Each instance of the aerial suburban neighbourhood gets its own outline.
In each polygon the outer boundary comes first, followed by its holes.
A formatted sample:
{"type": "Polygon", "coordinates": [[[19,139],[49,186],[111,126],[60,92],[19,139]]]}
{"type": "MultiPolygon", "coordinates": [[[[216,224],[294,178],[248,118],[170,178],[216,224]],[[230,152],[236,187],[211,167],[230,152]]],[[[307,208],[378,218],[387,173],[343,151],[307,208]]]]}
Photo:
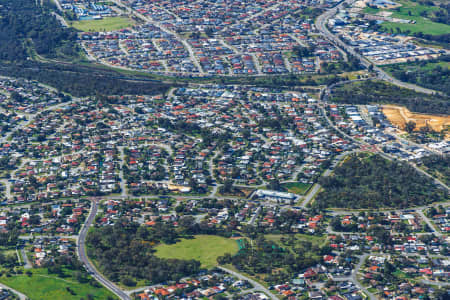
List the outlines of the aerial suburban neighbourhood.
{"type": "Polygon", "coordinates": [[[450,4],[444,0],[151,0],[0,0],[0,299],[110,300],[203,299],[283,300],[450,299],[450,4]]]}

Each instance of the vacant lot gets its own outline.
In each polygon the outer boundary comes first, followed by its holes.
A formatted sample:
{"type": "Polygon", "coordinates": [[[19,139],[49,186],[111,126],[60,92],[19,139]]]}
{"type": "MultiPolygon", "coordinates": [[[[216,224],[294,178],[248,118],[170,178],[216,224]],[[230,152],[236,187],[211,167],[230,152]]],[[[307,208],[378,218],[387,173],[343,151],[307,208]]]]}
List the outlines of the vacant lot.
{"type": "Polygon", "coordinates": [[[414,113],[410,112],[407,108],[399,106],[389,105],[383,105],[383,112],[392,124],[396,125],[399,129],[404,129],[406,122],[411,121],[416,122],[416,131],[428,124],[432,129],[436,131],[440,131],[446,127],[450,125],[450,116],[441,116],[435,115],[414,113]]]}
{"type": "Polygon", "coordinates": [[[109,31],[121,29],[129,27],[133,25],[133,23],[130,19],[121,17],[111,17],[98,20],[85,20],[72,22],[72,26],[77,29],[81,31],[88,32],[109,31]]]}
{"type": "Polygon", "coordinates": [[[108,297],[115,299],[114,295],[105,288],[101,287],[101,288],[94,287],[87,283],[83,284],[77,282],[70,277],[64,279],[60,278],[53,274],[48,274],[46,269],[32,269],[32,277],[24,274],[8,277],[4,276],[0,277],[0,282],[14,289],[23,293],[31,299],[35,300],[54,299],[78,300],[82,298],[86,299],[87,295],[92,295],[94,299],[108,299],[108,297]],[[67,288],[69,288],[72,292],[71,294],[67,288]]]}
{"type": "Polygon", "coordinates": [[[198,235],[193,239],[183,239],[175,244],[170,245],[166,244],[161,244],[156,247],[156,256],[163,258],[172,258],[188,260],[192,258],[201,262],[202,267],[207,268],[211,268],[217,265],[217,257],[224,255],[226,253],[235,254],[238,250],[238,246],[235,240],[225,238],[217,236],[207,235],[198,235]]]}

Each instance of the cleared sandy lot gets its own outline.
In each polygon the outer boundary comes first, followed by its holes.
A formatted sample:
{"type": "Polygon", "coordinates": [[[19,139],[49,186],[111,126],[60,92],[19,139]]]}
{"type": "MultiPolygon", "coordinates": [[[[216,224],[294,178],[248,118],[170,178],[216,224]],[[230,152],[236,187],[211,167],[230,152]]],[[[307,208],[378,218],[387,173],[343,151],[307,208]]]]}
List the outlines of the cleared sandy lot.
{"type": "Polygon", "coordinates": [[[391,123],[395,125],[400,129],[404,129],[406,121],[412,121],[416,123],[416,131],[428,124],[434,131],[439,131],[450,126],[450,115],[433,115],[414,113],[410,112],[407,108],[399,106],[389,105],[384,105],[382,109],[384,113],[391,123]]]}

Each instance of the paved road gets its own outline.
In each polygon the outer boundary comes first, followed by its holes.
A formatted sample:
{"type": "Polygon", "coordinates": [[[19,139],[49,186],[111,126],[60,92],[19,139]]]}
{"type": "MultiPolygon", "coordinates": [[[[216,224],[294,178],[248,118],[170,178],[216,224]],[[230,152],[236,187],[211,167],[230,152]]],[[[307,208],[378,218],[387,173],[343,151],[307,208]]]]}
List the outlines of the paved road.
{"type": "Polygon", "coordinates": [[[22,258],[23,258],[24,266],[25,269],[30,269],[32,268],[32,264],[30,262],[26,253],[25,249],[22,247],[20,250],[22,258]]]}
{"type": "Polygon", "coordinates": [[[351,282],[357,287],[365,293],[369,298],[370,299],[377,299],[375,295],[370,292],[361,284],[359,282],[357,278],[357,274],[361,268],[361,267],[364,263],[367,257],[373,254],[365,254],[358,256],[359,261],[357,265],[353,268],[352,273],[350,276],[345,276],[333,277],[333,281],[340,282],[346,282],[350,281],[351,282]]]}
{"type": "Polygon", "coordinates": [[[352,270],[352,274],[351,278],[354,284],[360,288],[370,299],[378,299],[362,285],[361,285],[357,279],[357,274],[361,268],[367,258],[370,254],[368,254],[366,253],[359,257],[359,261],[355,268],[352,270]]]}
{"type": "MultiPolygon", "coordinates": [[[[15,131],[19,131],[21,130],[33,122],[35,117],[35,116],[39,114],[37,113],[30,117],[25,121],[20,122],[17,126],[11,129],[8,134],[4,135],[0,138],[0,144],[2,144],[8,141],[8,140],[12,135],[15,131]]],[[[59,103],[54,105],[49,106],[39,111],[41,113],[52,110],[58,109],[71,104],[86,100],[88,98],[86,97],[81,98],[73,97],[72,96],[72,101],[59,103]]],[[[43,84],[40,83],[39,85],[49,89],[49,90],[54,91],[58,91],[53,88],[47,85],[43,84]]],[[[8,77],[0,76],[0,78],[15,79],[11,77],[8,77]]]]}
{"type": "Polygon", "coordinates": [[[439,288],[445,287],[449,287],[450,285],[450,283],[448,282],[433,281],[427,280],[421,280],[421,282],[428,285],[433,285],[441,287],[439,288]]]}
{"type": "MultiPolygon", "coordinates": [[[[360,140],[358,140],[339,129],[330,119],[327,115],[325,110],[322,105],[320,108],[322,111],[323,116],[324,116],[331,127],[332,127],[343,136],[348,139],[352,141],[354,144],[358,145],[362,145],[371,146],[371,145],[364,141],[360,140]]],[[[418,167],[417,166],[416,164],[410,161],[404,161],[414,168],[421,174],[427,177],[428,177],[434,181],[436,185],[440,186],[445,190],[450,193],[450,188],[444,183],[440,180],[431,175],[418,167]]],[[[394,160],[398,159],[397,157],[389,155],[381,151],[376,152],[383,157],[391,161],[394,160]]],[[[326,94],[322,93],[321,95],[323,96],[326,94]]]]}
{"type": "Polygon", "coordinates": [[[55,238],[63,238],[72,239],[76,239],[79,237],[76,235],[34,235],[30,234],[30,235],[23,236],[19,236],[19,239],[24,240],[38,239],[45,238],[50,238],[48,239],[55,238]]]}
{"type": "Polygon", "coordinates": [[[152,19],[138,12],[127,5],[123,3],[119,0],[112,0],[115,4],[126,9],[130,14],[133,14],[143,20],[159,28],[160,30],[172,35],[179,41],[180,41],[188,52],[191,59],[198,69],[200,74],[203,75],[205,74],[202,67],[199,62],[195,54],[193,49],[189,43],[176,32],[169,29],[159,22],[152,19]]]}
{"type": "Polygon", "coordinates": [[[59,20],[63,27],[69,27],[69,26],[65,19],[60,15],[55,12],[51,12],[52,14],[53,15],[59,20]]]}
{"type": "MultiPolygon", "coordinates": [[[[406,162],[411,166],[419,173],[433,180],[435,184],[448,192],[450,192],[450,188],[444,183],[440,180],[431,175],[418,167],[417,166],[416,164],[410,161],[404,161],[406,162]]],[[[389,155],[381,151],[377,153],[388,160],[393,160],[398,159],[397,157],[389,155]]]]}
{"type": "Polygon", "coordinates": [[[359,59],[362,65],[367,68],[371,65],[373,65],[373,69],[377,74],[380,79],[387,81],[398,86],[414,90],[417,92],[428,94],[442,94],[436,91],[424,88],[411,84],[400,81],[392,77],[380,68],[374,65],[368,60],[363,56],[355,51],[352,47],[348,45],[328,30],[326,26],[328,20],[336,14],[338,9],[342,8],[345,3],[349,4],[349,5],[353,4],[356,0],[346,0],[341,3],[333,8],[328,10],[317,18],[315,24],[317,29],[327,38],[332,41],[336,45],[344,49],[355,57],[359,59]]]}
{"type": "Polygon", "coordinates": [[[123,171],[125,162],[124,151],[124,147],[119,147],[120,156],[119,154],[120,161],[119,164],[120,165],[120,169],[119,176],[120,180],[121,196],[127,196],[126,183],[126,181],[124,177],[124,173],[123,171]]]}
{"type": "MultiPolygon", "coordinates": [[[[219,155],[219,151],[217,151],[214,156],[212,156],[208,162],[208,168],[209,174],[212,178],[216,177],[214,175],[214,159],[219,155]]],[[[219,184],[218,186],[217,181],[212,187],[212,189],[210,193],[209,194],[210,197],[215,197],[216,194],[218,190],[219,184]]]]}
{"type": "Polygon", "coordinates": [[[151,286],[147,286],[138,288],[131,290],[129,290],[125,291],[126,294],[131,295],[135,293],[143,292],[144,291],[148,289],[151,289],[162,285],[153,285],[151,286]]]}
{"type": "MultiPolygon", "coordinates": [[[[300,207],[304,209],[316,195],[319,191],[321,187],[321,185],[317,183],[310,189],[310,190],[306,196],[305,196],[304,200],[300,206],[300,207]]],[[[323,173],[321,177],[325,177],[330,175],[332,171],[332,168],[334,168],[338,162],[348,155],[357,151],[352,151],[350,152],[345,152],[338,155],[333,161],[334,161],[328,169],[323,173]]]]}
{"type": "Polygon", "coordinates": [[[79,259],[84,265],[87,271],[98,281],[121,299],[127,300],[131,300],[131,297],[124,292],[113,283],[104,277],[94,266],[89,260],[86,255],[85,248],[85,242],[89,227],[91,226],[97,213],[98,207],[97,201],[93,200],[92,202],[91,209],[89,215],[86,220],[84,225],[80,231],[78,238],[77,245],[77,254],[79,259]]]}
{"type": "Polygon", "coordinates": [[[444,189],[448,191],[446,192],[450,192],[450,188],[444,183],[440,180],[434,177],[428,173],[418,167],[415,163],[409,162],[410,165],[416,169],[416,171],[417,171],[423,175],[429,177],[429,178],[434,180],[435,184],[439,185],[444,189]]]}
{"type": "MultiPolygon", "coordinates": [[[[428,209],[430,207],[436,207],[441,205],[444,207],[450,206],[450,201],[445,201],[447,202],[436,202],[428,205],[420,206],[415,207],[415,206],[407,208],[400,209],[390,208],[365,209],[362,210],[367,211],[388,212],[394,211],[399,214],[402,213],[407,213],[413,210],[415,211],[428,209]]],[[[333,211],[328,214],[334,215],[343,215],[358,214],[361,210],[362,209],[340,209],[337,208],[333,209],[333,211]]]]}
{"type": "Polygon", "coordinates": [[[434,226],[428,218],[429,217],[426,217],[422,210],[417,210],[417,212],[425,223],[427,224],[430,229],[436,236],[441,237],[442,235],[442,233],[440,231],[436,230],[435,226],[434,226]]]}
{"type": "Polygon", "coordinates": [[[11,291],[17,295],[18,295],[18,296],[20,300],[25,300],[29,298],[25,295],[1,283],[0,284],[0,288],[6,289],[11,291]]]}
{"type": "Polygon", "coordinates": [[[251,225],[253,225],[256,220],[258,216],[261,211],[261,206],[259,206],[252,217],[251,218],[251,219],[248,224],[251,225]]]}
{"type": "Polygon", "coordinates": [[[232,270],[228,269],[224,267],[219,266],[220,269],[240,279],[241,280],[245,280],[249,282],[255,287],[254,290],[264,292],[270,299],[275,300],[279,300],[277,299],[279,298],[274,295],[266,288],[262,285],[255,281],[239,273],[232,270]]]}
{"type": "Polygon", "coordinates": [[[58,10],[62,12],[63,10],[59,0],[55,0],[54,2],[56,5],[58,9],[58,10]]]}
{"type": "Polygon", "coordinates": [[[315,196],[318,192],[320,190],[321,186],[320,184],[316,183],[311,189],[307,195],[305,196],[304,200],[300,206],[300,207],[304,209],[310,202],[315,196]]]}

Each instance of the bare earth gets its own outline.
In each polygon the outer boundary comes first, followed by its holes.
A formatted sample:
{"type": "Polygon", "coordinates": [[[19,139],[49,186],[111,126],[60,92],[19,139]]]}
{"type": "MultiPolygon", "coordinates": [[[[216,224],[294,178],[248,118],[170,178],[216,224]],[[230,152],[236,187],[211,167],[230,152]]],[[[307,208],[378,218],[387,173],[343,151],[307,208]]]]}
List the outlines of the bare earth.
{"type": "Polygon", "coordinates": [[[433,115],[414,113],[411,112],[406,108],[400,106],[388,105],[384,105],[382,109],[389,121],[400,129],[404,129],[406,122],[411,121],[416,122],[416,131],[428,124],[432,129],[436,131],[440,131],[450,126],[450,115],[433,115]]]}

